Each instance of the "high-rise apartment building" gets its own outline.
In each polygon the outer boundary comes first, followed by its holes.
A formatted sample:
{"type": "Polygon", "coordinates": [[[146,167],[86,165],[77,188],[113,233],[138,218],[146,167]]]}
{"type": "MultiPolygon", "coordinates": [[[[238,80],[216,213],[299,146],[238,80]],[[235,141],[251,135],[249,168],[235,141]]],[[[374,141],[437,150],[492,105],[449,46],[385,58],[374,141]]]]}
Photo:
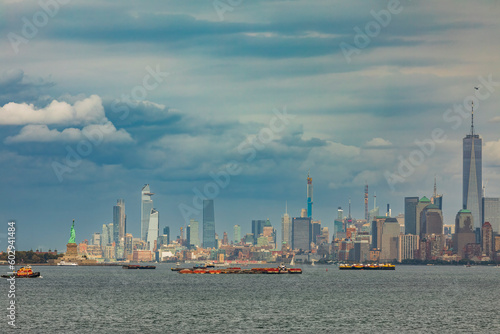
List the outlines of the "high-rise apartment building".
{"type": "Polygon", "coordinates": [[[203,248],[217,248],[216,238],[215,237],[215,226],[214,205],[214,201],[211,199],[207,200],[203,200],[203,248]]]}

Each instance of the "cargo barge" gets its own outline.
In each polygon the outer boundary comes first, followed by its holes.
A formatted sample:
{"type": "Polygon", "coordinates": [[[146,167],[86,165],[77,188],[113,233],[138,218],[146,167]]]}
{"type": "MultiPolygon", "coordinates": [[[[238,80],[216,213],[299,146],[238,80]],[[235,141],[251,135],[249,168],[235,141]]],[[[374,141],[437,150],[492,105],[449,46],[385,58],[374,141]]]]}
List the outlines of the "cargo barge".
{"type": "Polygon", "coordinates": [[[341,264],[339,266],[339,270],[395,270],[395,265],[391,264],[341,264]]]}
{"type": "Polygon", "coordinates": [[[156,266],[149,266],[133,265],[123,265],[122,268],[125,269],[156,269],[156,266]]]}
{"type": "Polygon", "coordinates": [[[176,270],[180,268],[172,268],[173,271],[177,271],[181,274],[302,274],[302,270],[299,268],[287,268],[283,265],[278,266],[280,267],[274,268],[260,268],[242,269],[239,267],[233,267],[221,269],[209,268],[187,268],[176,270]]]}

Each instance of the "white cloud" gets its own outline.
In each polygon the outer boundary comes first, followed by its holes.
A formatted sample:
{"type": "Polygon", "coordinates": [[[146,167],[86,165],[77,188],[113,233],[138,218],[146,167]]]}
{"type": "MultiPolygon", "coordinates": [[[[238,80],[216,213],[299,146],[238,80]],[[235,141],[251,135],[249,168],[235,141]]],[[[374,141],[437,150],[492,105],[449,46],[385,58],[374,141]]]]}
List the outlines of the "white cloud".
{"type": "Polygon", "coordinates": [[[490,141],[485,143],[484,148],[483,155],[483,159],[487,162],[492,163],[496,165],[500,165],[500,140],[496,141],[490,141]]]}
{"type": "Polygon", "coordinates": [[[9,103],[0,108],[0,125],[15,125],[38,124],[82,125],[86,124],[99,123],[107,120],[104,111],[101,98],[97,95],[93,95],[88,98],[75,102],[73,106],[65,102],[53,101],[45,108],[38,109],[32,104],[20,103],[9,103]]]}
{"type": "Polygon", "coordinates": [[[374,138],[367,142],[366,141],[366,146],[369,147],[387,147],[392,146],[392,143],[389,141],[382,138],[376,137],[378,138],[374,138]]]}
{"type": "Polygon", "coordinates": [[[4,139],[6,144],[25,142],[54,142],[58,141],[69,142],[74,142],[82,140],[89,140],[94,143],[108,142],[121,143],[133,142],[133,140],[128,132],[123,129],[117,130],[112,123],[109,121],[103,124],[93,124],[85,126],[83,129],[73,128],[67,128],[61,131],[54,129],[49,129],[47,125],[28,125],[22,128],[19,134],[4,139]]]}

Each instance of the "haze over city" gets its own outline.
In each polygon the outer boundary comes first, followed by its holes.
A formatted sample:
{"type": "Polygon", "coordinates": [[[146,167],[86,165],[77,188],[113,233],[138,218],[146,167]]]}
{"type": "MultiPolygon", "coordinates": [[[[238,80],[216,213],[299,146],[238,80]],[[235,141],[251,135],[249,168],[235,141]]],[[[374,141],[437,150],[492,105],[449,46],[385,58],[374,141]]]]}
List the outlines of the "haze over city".
{"type": "Polygon", "coordinates": [[[439,194],[443,194],[444,224],[453,224],[457,211],[462,208],[462,139],[470,130],[470,106],[474,100],[474,126],[483,139],[482,178],[487,196],[500,197],[500,137],[498,133],[500,92],[498,2],[441,1],[430,6],[417,2],[401,1],[398,7],[388,8],[386,3],[357,3],[337,1],[244,1],[230,10],[214,6],[213,1],[150,1],[137,6],[131,1],[110,2],[94,1],[63,3],[47,22],[36,27],[35,13],[45,10],[36,2],[5,1],[1,6],[0,73],[0,140],[2,185],[0,220],[17,219],[17,244],[19,249],[64,249],[73,218],[79,242],[112,221],[116,199],[125,199],[128,233],[140,236],[141,188],[149,183],[161,228],[168,225],[176,236],[186,223],[185,206],[194,207],[189,218],[201,220],[201,211],[193,205],[193,199],[210,184],[218,184],[214,198],[216,231],[220,236],[237,224],[250,233],[252,219],[268,219],[278,229],[287,202],[289,215],[296,217],[306,205],[306,178],[309,172],[314,184],[314,219],[332,227],[339,205],[347,212],[350,198],[353,218],[364,219],[364,185],[369,184],[369,204],[372,208],[374,191],[382,213],[389,202],[393,214],[404,213],[404,196],[432,196],[435,175],[439,194]],[[217,179],[223,170],[231,179],[217,179]],[[36,30],[25,27],[28,20],[36,30]]]}

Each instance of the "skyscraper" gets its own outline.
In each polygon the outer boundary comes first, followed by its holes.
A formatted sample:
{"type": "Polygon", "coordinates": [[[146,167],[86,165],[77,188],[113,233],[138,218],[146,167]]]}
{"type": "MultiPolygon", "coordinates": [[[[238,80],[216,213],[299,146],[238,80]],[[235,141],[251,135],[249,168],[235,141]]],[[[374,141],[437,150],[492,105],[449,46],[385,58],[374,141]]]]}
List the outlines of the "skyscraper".
{"type": "Polygon", "coordinates": [[[254,244],[257,244],[257,240],[259,236],[263,233],[263,228],[266,222],[265,220],[252,220],[252,232],[254,239],[254,244]]]}
{"type": "Polygon", "coordinates": [[[113,240],[117,245],[124,242],[125,230],[126,219],[125,212],[125,204],[123,199],[118,199],[117,204],[113,208],[113,225],[117,227],[114,231],[113,236],[113,240]]]}
{"type": "Polygon", "coordinates": [[[473,216],[470,210],[462,209],[457,213],[455,223],[455,233],[453,236],[453,243],[455,252],[463,259],[465,255],[465,248],[467,244],[474,244],[476,241],[476,237],[474,229],[474,225],[473,216]]]}
{"type": "Polygon", "coordinates": [[[214,201],[211,199],[207,200],[203,200],[203,248],[216,248],[215,229],[214,205],[214,201]]]}
{"type": "Polygon", "coordinates": [[[190,219],[190,223],[188,226],[187,234],[188,242],[189,240],[188,245],[195,245],[193,246],[198,247],[200,246],[199,235],[199,222],[193,219],[190,219]]]}
{"type": "Polygon", "coordinates": [[[312,217],[313,207],[313,190],[312,179],[309,175],[309,173],[308,172],[307,181],[307,217],[312,217]]]}
{"type": "Polygon", "coordinates": [[[158,238],[159,232],[159,213],[156,209],[152,209],[150,213],[149,226],[147,234],[147,241],[149,245],[149,250],[152,251],[155,249],[155,244],[158,238]]]}
{"type": "Polygon", "coordinates": [[[476,134],[474,134],[473,113],[473,103],[472,106],[471,132],[463,138],[463,208],[471,211],[473,217],[474,229],[480,228],[482,221],[482,207],[481,202],[482,193],[481,189],[482,185],[482,139],[476,134]]]}
{"type": "Polygon", "coordinates": [[[305,251],[310,250],[310,231],[311,217],[296,217],[292,219],[292,249],[297,250],[301,249],[305,251]]]}
{"type": "Polygon", "coordinates": [[[405,233],[407,234],[411,234],[416,235],[417,233],[417,206],[419,198],[417,197],[405,197],[405,233]]]}
{"type": "Polygon", "coordinates": [[[167,227],[164,227],[163,231],[163,235],[167,235],[167,244],[171,243],[170,242],[170,230],[169,226],[165,226],[167,227]]]}
{"type": "Polygon", "coordinates": [[[282,220],[282,243],[283,247],[285,245],[291,247],[291,224],[290,217],[287,212],[287,203],[286,205],[285,214],[283,215],[282,220]]]}
{"type": "Polygon", "coordinates": [[[241,226],[239,225],[234,225],[234,236],[233,234],[234,243],[240,243],[241,241],[241,226]]]}
{"type": "Polygon", "coordinates": [[[500,198],[483,197],[483,221],[491,224],[494,233],[500,233],[500,198]]]}
{"type": "Polygon", "coordinates": [[[142,188],[141,199],[141,240],[147,242],[147,235],[149,228],[150,223],[151,211],[153,208],[153,202],[151,198],[154,194],[150,192],[149,184],[147,184],[142,188]]]}

